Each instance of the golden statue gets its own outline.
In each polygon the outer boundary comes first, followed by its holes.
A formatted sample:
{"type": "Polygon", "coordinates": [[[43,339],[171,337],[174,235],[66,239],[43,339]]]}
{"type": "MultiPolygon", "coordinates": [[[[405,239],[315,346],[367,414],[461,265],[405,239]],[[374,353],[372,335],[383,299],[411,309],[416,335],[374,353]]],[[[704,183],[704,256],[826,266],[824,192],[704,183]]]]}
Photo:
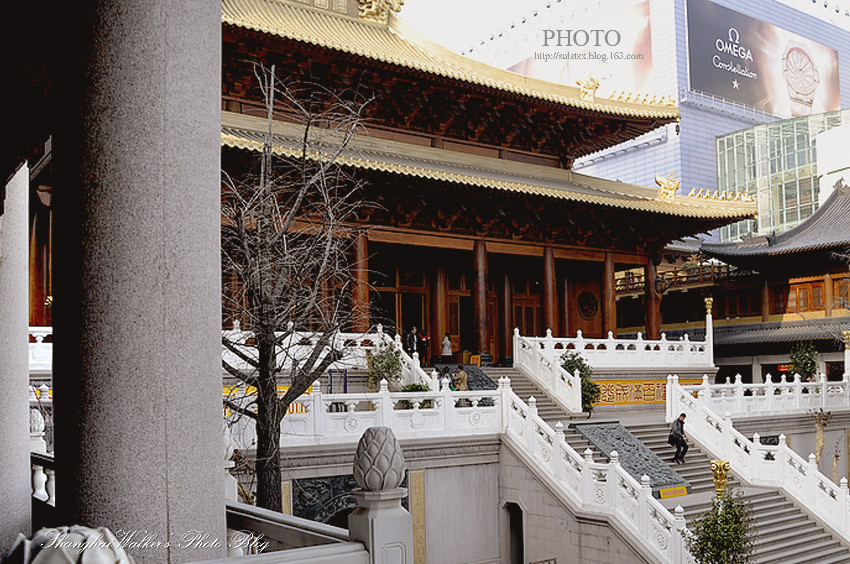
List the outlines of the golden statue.
{"type": "Polygon", "coordinates": [[[389,16],[389,12],[392,11],[397,13],[401,10],[404,0],[358,0],[359,8],[359,17],[376,23],[386,24],[389,16]]]}
{"type": "Polygon", "coordinates": [[[674,173],[670,173],[666,179],[656,174],[655,181],[661,188],[661,197],[665,199],[673,199],[678,191],[680,185],[680,181],[674,178],[674,173]]]}
{"type": "Polygon", "coordinates": [[[730,469],[730,462],[722,460],[710,460],[710,466],[714,480],[716,497],[723,497],[726,493],[728,473],[730,469]]]}
{"type": "Polygon", "coordinates": [[[850,330],[842,331],[842,335],[845,346],[850,346],[850,330]]]}
{"type": "Polygon", "coordinates": [[[599,81],[591,75],[589,78],[583,81],[578,79],[576,82],[580,88],[579,94],[581,101],[590,102],[595,102],[595,93],[600,85],[599,81]]]}
{"type": "Polygon", "coordinates": [[[815,422],[816,430],[816,463],[819,470],[820,466],[821,455],[824,448],[825,441],[824,428],[831,418],[831,411],[824,412],[822,407],[816,412],[810,412],[810,418],[815,422]]]}
{"type": "Polygon", "coordinates": [[[713,306],[713,297],[707,297],[704,299],[706,311],[706,315],[710,315],[712,314],[713,306]]]}

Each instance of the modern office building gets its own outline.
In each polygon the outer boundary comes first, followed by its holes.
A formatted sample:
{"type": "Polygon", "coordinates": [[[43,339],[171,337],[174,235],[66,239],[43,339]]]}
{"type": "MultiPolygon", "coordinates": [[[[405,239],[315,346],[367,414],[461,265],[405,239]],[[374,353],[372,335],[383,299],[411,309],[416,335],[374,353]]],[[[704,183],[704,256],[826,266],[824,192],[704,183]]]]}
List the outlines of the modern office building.
{"type": "Polygon", "coordinates": [[[765,235],[786,231],[811,215],[825,198],[819,198],[820,190],[828,187],[821,186],[816,141],[820,133],[850,123],[850,110],[806,116],[764,124],[717,137],[717,173],[719,190],[750,195],[758,201],[758,219],[742,221],[719,229],[720,241],[733,241],[754,233],[765,235]]]}
{"type": "Polygon", "coordinates": [[[575,160],[573,169],[586,174],[646,185],[672,172],[681,182],[681,191],[718,188],[716,164],[716,137],[752,126],[803,115],[833,112],[850,105],[850,66],[839,67],[838,62],[850,60],[850,32],[774,0],[635,0],[629,1],[583,0],[571,2],[553,1],[503,31],[473,43],[465,55],[523,73],[574,84],[591,76],[599,82],[598,97],[673,96],[680,106],[681,120],[627,142],[575,160]]]}

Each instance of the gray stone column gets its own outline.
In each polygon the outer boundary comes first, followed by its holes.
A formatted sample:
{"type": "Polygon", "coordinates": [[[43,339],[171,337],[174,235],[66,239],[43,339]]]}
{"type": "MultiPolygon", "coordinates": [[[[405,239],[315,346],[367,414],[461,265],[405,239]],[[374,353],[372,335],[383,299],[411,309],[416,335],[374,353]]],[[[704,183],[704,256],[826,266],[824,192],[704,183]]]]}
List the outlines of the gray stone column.
{"type": "Polygon", "coordinates": [[[0,386],[4,394],[3,414],[0,418],[0,435],[3,439],[3,451],[0,457],[0,474],[3,478],[3,486],[0,490],[0,505],[3,509],[3,516],[0,520],[0,555],[5,555],[19,532],[29,536],[31,525],[31,474],[29,458],[28,338],[28,228],[29,168],[24,164],[6,186],[6,196],[2,206],[4,210],[0,218],[0,321],[0,386]]]}
{"type": "Polygon", "coordinates": [[[64,522],[108,527],[120,536],[121,531],[146,531],[162,544],[128,550],[137,563],[176,563],[225,557],[224,483],[221,470],[220,97],[221,47],[220,1],[216,0],[88,0],[59,8],[73,13],[75,25],[62,28],[57,100],[60,105],[54,151],[56,157],[54,307],[54,372],[57,484],[57,508],[64,522]],[[179,539],[198,530],[190,543],[179,539]]]}

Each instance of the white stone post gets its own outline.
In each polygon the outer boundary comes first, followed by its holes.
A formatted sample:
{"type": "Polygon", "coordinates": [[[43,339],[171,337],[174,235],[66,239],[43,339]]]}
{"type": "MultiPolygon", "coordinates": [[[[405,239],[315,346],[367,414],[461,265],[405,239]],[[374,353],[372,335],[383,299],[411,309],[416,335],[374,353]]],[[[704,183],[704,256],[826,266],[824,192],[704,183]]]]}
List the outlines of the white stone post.
{"type": "Polygon", "coordinates": [[[369,554],[369,564],[413,563],[413,518],[401,505],[401,501],[407,494],[407,489],[399,487],[404,477],[404,458],[402,450],[391,429],[387,427],[371,427],[364,432],[357,447],[353,469],[354,477],[359,487],[351,493],[359,505],[349,516],[350,539],[364,544],[369,554]]]}

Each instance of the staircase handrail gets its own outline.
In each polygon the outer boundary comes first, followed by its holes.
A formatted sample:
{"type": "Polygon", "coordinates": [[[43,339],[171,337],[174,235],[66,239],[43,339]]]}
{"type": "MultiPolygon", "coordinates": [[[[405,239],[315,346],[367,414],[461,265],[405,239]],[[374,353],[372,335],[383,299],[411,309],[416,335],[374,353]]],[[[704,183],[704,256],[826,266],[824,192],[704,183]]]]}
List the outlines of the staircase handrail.
{"type": "Polygon", "coordinates": [[[770,374],[767,374],[765,383],[744,383],[740,374],[736,374],[733,383],[728,377],[725,384],[710,384],[708,376],[704,375],[701,383],[694,385],[681,385],[684,389],[694,393],[705,391],[703,400],[706,406],[718,413],[729,413],[733,416],[752,416],[757,415],[786,414],[793,412],[804,412],[818,409],[843,408],[850,408],[850,384],[847,380],[828,382],[824,374],[817,374],[812,382],[804,382],[799,374],[794,374],[790,380],[783,373],[778,382],[774,382],[770,374]]]}
{"type": "Polygon", "coordinates": [[[777,488],[812,513],[814,517],[837,533],[846,542],[850,542],[850,496],[847,479],[843,477],[838,485],[818,470],[815,454],[810,454],[807,461],[787,446],[784,434],[780,434],[777,445],[762,444],[760,435],[756,432],[750,440],[734,428],[730,414],[719,415],[709,407],[706,399],[707,391],[700,386],[680,386],[677,375],[669,375],[668,380],[668,400],[667,417],[668,421],[682,412],[686,414],[687,434],[715,458],[729,460],[733,471],[746,485],[777,488]]]}
{"type": "MultiPolygon", "coordinates": [[[[559,357],[545,353],[539,341],[534,338],[521,336],[519,330],[515,327],[513,337],[513,357],[514,367],[519,370],[568,413],[577,414],[582,412],[581,389],[581,378],[578,370],[571,374],[561,366],[559,357]]],[[[547,331],[547,339],[546,344],[553,350],[551,346],[552,338],[551,331],[547,331]]]]}

